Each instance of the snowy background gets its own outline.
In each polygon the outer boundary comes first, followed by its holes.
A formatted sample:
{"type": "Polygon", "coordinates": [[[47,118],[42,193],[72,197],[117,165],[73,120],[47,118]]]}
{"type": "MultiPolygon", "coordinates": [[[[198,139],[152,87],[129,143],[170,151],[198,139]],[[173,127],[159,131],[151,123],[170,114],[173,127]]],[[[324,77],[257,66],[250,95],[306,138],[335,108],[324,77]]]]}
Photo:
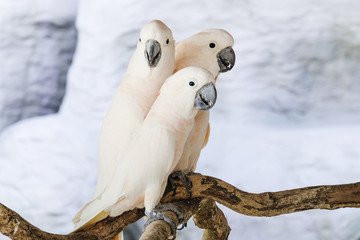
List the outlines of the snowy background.
{"type": "MultiPolygon", "coordinates": [[[[172,29],[175,39],[179,41],[206,28],[224,28],[234,36],[237,61],[232,71],[221,75],[217,81],[218,103],[211,111],[211,134],[209,143],[202,154],[196,171],[223,179],[243,190],[251,192],[275,191],[322,184],[337,184],[357,182],[360,178],[360,2],[356,0],[287,0],[159,1],[80,0],[79,5],[73,0],[2,0],[0,6],[0,202],[15,210],[32,223],[44,230],[59,233],[67,233],[73,229],[71,220],[84,203],[91,199],[96,180],[96,164],[97,139],[102,119],[122,78],[137,41],[139,29],[151,19],[161,19],[172,29]],[[77,36],[74,28],[75,17],[78,31],[77,36]]],[[[359,240],[360,236],[360,209],[342,209],[334,211],[316,210],[269,218],[246,217],[223,208],[232,229],[229,239],[359,240]]],[[[191,226],[181,232],[179,239],[200,239],[201,230],[191,226]]]]}

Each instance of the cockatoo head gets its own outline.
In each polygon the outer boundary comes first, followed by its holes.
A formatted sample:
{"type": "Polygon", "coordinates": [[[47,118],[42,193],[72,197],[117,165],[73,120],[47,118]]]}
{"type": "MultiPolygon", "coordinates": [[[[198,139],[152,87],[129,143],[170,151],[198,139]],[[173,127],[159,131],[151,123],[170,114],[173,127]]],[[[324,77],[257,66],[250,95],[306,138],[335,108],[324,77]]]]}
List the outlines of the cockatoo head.
{"type": "Polygon", "coordinates": [[[216,89],[214,85],[215,80],[212,74],[208,71],[199,67],[192,66],[180,70],[176,73],[166,80],[159,93],[159,97],[167,99],[166,104],[170,105],[166,109],[173,108],[175,114],[180,115],[188,116],[189,118],[194,117],[198,110],[207,110],[213,107],[216,101],[217,95],[216,89]]]}
{"type": "Polygon", "coordinates": [[[174,61],[174,54],[175,42],[173,38],[171,30],[162,22],[159,20],[153,20],[145,25],[141,30],[140,35],[138,41],[136,53],[138,56],[145,64],[144,68],[149,68],[152,70],[156,68],[156,67],[160,68],[164,66],[167,62],[170,68],[174,66],[174,63],[170,64],[174,61]]]}
{"type": "Polygon", "coordinates": [[[235,53],[232,47],[234,43],[234,39],[227,31],[220,29],[207,29],[196,34],[176,44],[176,68],[179,69],[188,66],[198,66],[206,69],[212,73],[214,77],[217,77],[220,72],[225,72],[231,70],[235,63],[235,53]]]}

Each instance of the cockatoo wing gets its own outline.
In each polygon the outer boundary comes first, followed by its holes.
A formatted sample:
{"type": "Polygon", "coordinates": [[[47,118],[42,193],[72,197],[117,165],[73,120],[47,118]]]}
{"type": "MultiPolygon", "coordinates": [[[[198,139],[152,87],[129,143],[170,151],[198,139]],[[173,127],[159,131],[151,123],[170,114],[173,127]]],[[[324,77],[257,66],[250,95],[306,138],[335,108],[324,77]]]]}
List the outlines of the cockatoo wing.
{"type": "Polygon", "coordinates": [[[109,216],[117,216],[128,210],[138,207],[140,208],[144,207],[144,201],[149,202],[147,206],[155,207],[161,197],[164,190],[168,175],[170,174],[176,146],[176,141],[162,125],[145,121],[142,125],[134,134],[133,138],[124,152],[114,172],[113,176],[106,186],[102,194],[84,206],[74,219],[76,228],[83,228],[93,224],[109,216]]]}
{"type": "Polygon", "coordinates": [[[119,93],[116,96],[103,122],[102,129],[99,138],[98,154],[99,158],[99,162],[98,166],[99,170],[98,175],[98,180],[95,191],[94,196],[98,196],[104,189],[110,179],[117,164],[119,153],[123,152],[127,146],[132,135],[141,125],[144,119],[144,112],[132,95],[119,93]]]}

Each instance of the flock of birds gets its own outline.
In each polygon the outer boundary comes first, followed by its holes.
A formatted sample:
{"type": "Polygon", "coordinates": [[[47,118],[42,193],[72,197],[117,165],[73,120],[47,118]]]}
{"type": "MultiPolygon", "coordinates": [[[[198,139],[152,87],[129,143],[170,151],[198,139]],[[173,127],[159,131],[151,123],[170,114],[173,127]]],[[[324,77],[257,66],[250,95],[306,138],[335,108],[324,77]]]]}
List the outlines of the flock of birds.
{"type": "MultiPolygon", "coordinates": [[[[98,158],[99,174],[93,200],[86,204],[80,212],[74,218],[75,229],[81,229],[86,228],[108,216],[114,217],[134,208],[145,208],[145,212],[149,219],[156,217],[154,209],[159,202],[165,190],[169,175],[178,171],[183,174],[187,174],[195,169],[201,150],[207,143],[209,136],[209,109],[214,106],[217,97],[215,82],[220,73],[231,70],[235,62],[235,54],[232,48],[234,41],[233,37],[223,29],[210,29],[202,31],[182,41],[175,44],[171,31],[165,24],[157,19],[146,24],[141,30],[136,50],[130,61],[125,75],[116,93],[102,126],[99,139],[98,158]]],[[[122,232],[116,238],[122,240],[122,232]]]]}

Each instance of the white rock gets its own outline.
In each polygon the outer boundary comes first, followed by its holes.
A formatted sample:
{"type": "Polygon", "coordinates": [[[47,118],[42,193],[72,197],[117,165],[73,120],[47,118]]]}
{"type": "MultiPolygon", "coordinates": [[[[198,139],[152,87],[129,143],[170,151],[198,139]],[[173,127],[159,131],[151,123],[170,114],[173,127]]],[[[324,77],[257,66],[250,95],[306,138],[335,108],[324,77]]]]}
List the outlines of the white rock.
{"type": "Polygon", "coordinates": [[[55,0],[43,1],[38,0],[24,1],[3,0],[0,4],[0,60],[1,64],[0,73],[0,131],[8,125],[19,120],[31,117],[57,112],[65,92],[66,78],[66,74],[72,59],[75,48],[76,40],[76,32],[74,24],[76,9],[76,1],[72,1],[68,0],[64,1],[55,0]]]}

